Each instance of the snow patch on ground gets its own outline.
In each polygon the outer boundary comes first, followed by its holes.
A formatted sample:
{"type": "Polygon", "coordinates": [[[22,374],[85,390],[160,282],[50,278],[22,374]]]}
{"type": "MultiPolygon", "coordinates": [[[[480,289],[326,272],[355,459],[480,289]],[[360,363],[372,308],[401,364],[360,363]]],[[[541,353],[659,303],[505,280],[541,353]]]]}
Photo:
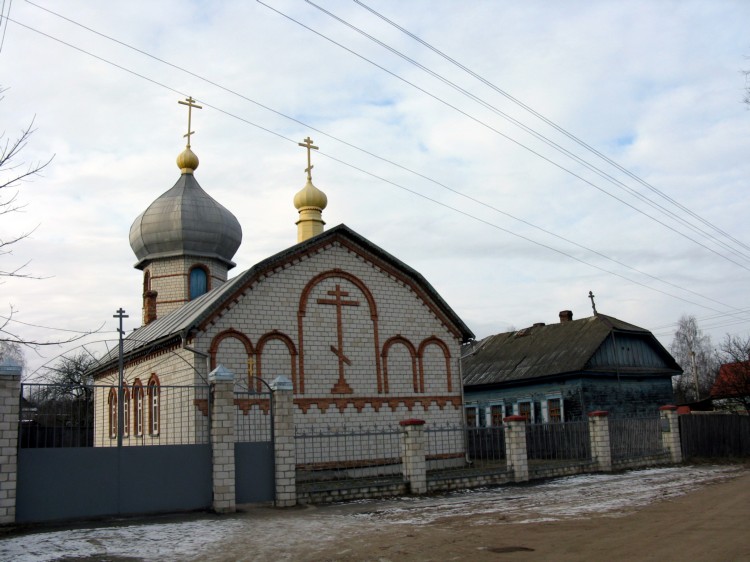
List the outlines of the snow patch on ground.
{"type": "Polygon", "coordinates": [[[424,498],[410,497],[384,501],[362,501],[324,507],[280,511],[261,509],[230,516],[199,515],[179,522],[115,523],[102,527],[31,533],[0,540],[0,559],[22,562],[43,562],[57,560],[114,560],[118,559],[171,561],[184,560],[223,560],[228,545],[248,544],[245,560],[293,560],[294,553],[331,543],[345,536],[355,540],[358,534],[376,533],[387,525],[428,525],[437,521],[455,519],[455,525],[465,525],[465,516],[472,514],[476,525],[523,524],[600,515],[614,517],[624,515],[656,501],[673,498],[710,483],[738,476],[745,472],[741,466],[693,466],[639,470],[616,474],[594,474],[566,477],[538,484],[481,489],[424,498]]]}

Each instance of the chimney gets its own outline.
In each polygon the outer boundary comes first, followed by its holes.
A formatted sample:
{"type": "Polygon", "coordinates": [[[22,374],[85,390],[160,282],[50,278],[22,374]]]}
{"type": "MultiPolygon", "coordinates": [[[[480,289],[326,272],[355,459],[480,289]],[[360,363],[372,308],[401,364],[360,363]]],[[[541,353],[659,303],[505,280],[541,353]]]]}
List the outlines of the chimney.
{"type": "Polygon", "coordinates": [[[158,293],[152,290],[149,290],[144,293],[143,320],[143,324],[146,325],[157,319],[157,305],[156,301],[158,293]]]}
{"type": "Polygon", "coordinates": [[[573,319],[573,315],[572,311],[568,310],[564,310],[559,312],[559,315],[560,323],[571,322],[573,319]]]}

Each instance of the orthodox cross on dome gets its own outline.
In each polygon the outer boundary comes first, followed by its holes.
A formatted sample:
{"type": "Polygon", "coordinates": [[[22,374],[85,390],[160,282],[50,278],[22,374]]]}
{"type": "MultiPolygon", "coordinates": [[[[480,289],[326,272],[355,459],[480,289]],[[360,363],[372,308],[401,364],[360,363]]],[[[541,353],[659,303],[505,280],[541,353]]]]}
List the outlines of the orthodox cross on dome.
{"type": "Polygon", "coordinates": [[[351,394],[353,391],[346,381],[344,371],[344,365],[351,365],[351,360],[343,353],[343,339],[342,306],[359,306],[359,301],[353,300],[343,300],[343,297],[348,297],[350,293],[341,290],[340,285],[336,283],[335,290],[326,292],[327,294],[336,298],[330,299],[321,298],[317,300],[317,304],[331,305],[335,305],[337,314],[337,341],[338,347],[332,346],[329,349],[337,356],[339,365],[339,377],[337,382],[331,390],[332,393],[347,394],[351,394]]]}
{"type": "Polygon", "coordinates": [[[196,132],[191,131],[191,122],[192,108],[202,109],[202,106],[194,103],[196,100],[190,96],[184,101],[178,99],[178,103],[184,105],[188,106],[188,126],[187,133],[182,136],[187,138],[187,148],[190,148],[190,136],[196,132]]]}
{"type": "Polygon", "coordinates": [[[591,301],[594,315],[596,315],[598,314],[596,309],[595,302],[594,300],[595,296],[592,292],[593,291],[589,291],[589,293],[588,297],[591,301]]]}
{"type": "Polygon", "coordinates": [[[314,141],[308,136],[305,140],[297,145],[307,148],[307,163],[308,165],[305,171],[307,174],[307,178],[310,182],[312,180],[311,175],[311,171],[313,167],[311,163],[311,149],[317,150],[320,148],[312,144],[314,141]]]}

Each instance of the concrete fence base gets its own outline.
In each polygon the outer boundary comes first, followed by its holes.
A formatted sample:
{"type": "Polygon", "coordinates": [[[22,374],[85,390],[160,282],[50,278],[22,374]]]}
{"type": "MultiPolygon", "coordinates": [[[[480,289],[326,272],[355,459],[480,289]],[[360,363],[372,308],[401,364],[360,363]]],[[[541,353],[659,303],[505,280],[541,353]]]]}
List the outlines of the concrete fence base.
{"type": "MultiPolygon", "coordinates": [[[[483,473],[475,468],[462,474],[460,470],[431,475],[428,471],[428,460],[435,451],[429,451],[424,420],[408,419],[401,422],[401,458],[402,472],[364,482],[346,481],[330,482],[323,486],[306,483],[298,486],[296,478],[296,446],[292,383],[287,377],[279,377],[270,385],[272,410],[274,504],[279,507],[288,507],[299,503],[320,503],[366,498],[428,493],[515,482],[525,482],[530,479],[626,468],[682,461],[678,420],[674,405],[660,408],[662,453],[636,458],[618,459],[613,463],[609,418],[606,412],[591,412],[588,417],[591,458],[565,464],[534,460],[530,465],[527,447],[527,420],[519,415],[504,418],[505,467],[495,465],[492,472],[483,473]]],[[[211,423],[212,507],[215,512],[228,513],[236,510],[235,451],[237,412],[234,390],[234,374],[220,366],[209,374],[211,393],[210,419],[211,423]]],[[[0,524],[14,523],[16,516],[17,451],[20,401],[20,367],[0,363],[0,524]]]]}

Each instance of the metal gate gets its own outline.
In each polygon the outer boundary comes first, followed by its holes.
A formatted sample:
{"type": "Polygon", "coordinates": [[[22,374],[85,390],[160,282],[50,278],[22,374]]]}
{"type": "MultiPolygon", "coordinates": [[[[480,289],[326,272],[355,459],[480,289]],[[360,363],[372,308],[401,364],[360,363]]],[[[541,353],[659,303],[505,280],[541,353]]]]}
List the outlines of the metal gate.
{"type": "Polygon", "coordinates": [[[45,384],[22,384],[19,428],[16,518],[18,522],[36,522],[126,514],[145,514],[210,508],[212,500],[212,474],[209,438],[209,390],[207,386],[159,386],[157,397],[151,396],[152,410],[139,404],[140,396],[125,393],[127,410],[122,427],[118,427],[117,406],[109,397],[116,396],[116,387],[106,386],[78,387],[72,395],[69,388],[45,384]]]}
{"type": "Polygon", "coordinates": [[[235,393],[235,429],[236,433],[235,452],[235,484],[237,504],[249,503],[270,502],[275,499],[273,417],[272,396],[270,391],[261,392],[260,381],[256,389],[243,389],[235,393]]]}

